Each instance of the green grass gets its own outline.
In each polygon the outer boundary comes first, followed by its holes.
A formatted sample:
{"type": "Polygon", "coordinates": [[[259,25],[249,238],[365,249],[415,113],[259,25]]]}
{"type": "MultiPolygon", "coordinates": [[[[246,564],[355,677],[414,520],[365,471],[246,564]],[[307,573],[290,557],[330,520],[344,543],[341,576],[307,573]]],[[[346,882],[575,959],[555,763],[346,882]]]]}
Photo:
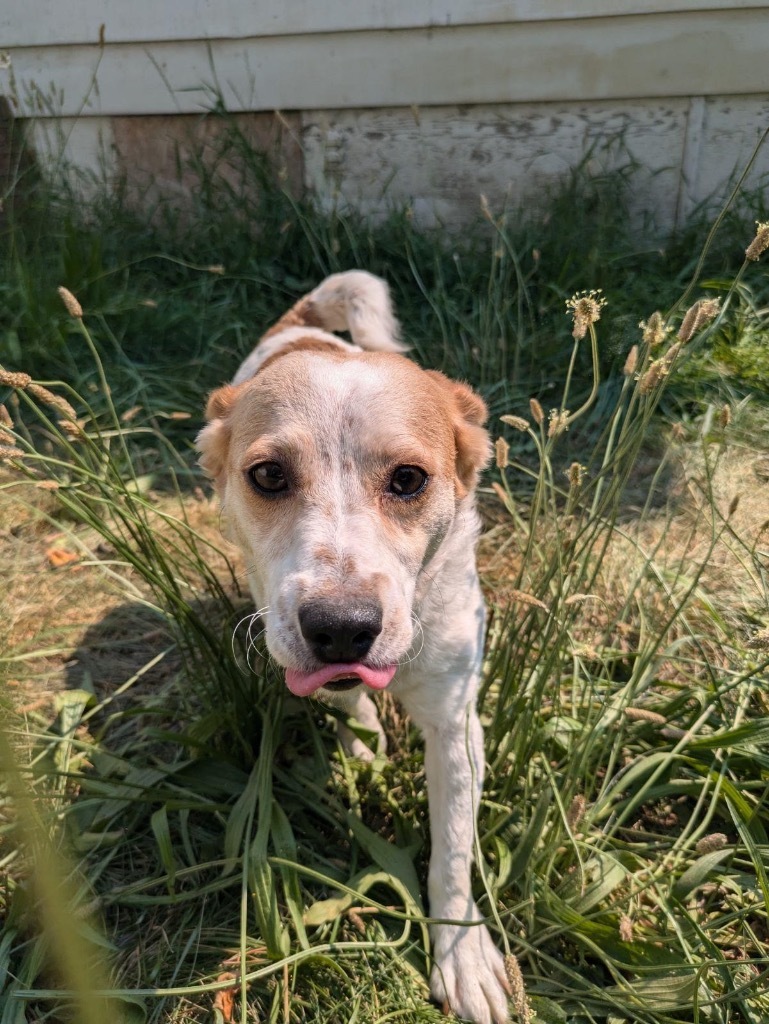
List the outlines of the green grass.
{"type": "MultiPolygon", "coordinates": [[[[417,230],[405,211],[377,227],[300,204],[268,186],[263,163],[231,136],[256,195],[251,218],[215,174],[205,177],[191,217],[132,215],[120,198],[102,197],[83,219],[71,197],[36,194],[12,215],[3,243],[0,364],[43,380],[75,406],[81,430],[30,388],[5,389],[21,454],[0,481],[0,502],[20,501],[59,529],[123,598],[122,614],[89,629],[53,707],[7,714],[0,827],[0,1024],[35,1020],[224,1021],[230,1015],[217,990],[235,999],[232,1019],[313,1022],[439,1021],[427,998],[428,947],[423,906],[429,840],[420,739],[390,703],[383,708],[392,754],[368,767],[345,758],[322,707],[292,698],[252,648],[241,579],[222,553],[191,450],[205,391],[226,379],[266,325],[327,273],[357,265],[388,277],[416,359],[474,382],[491,402],[491,430],[510,442],[509,466],[490,473],[481,498],[488,525],[481,556],[491,602],[483,699],[488,771],[478,837],[483,860],[476,882],[480,906],[520,960],[535,1021],[577,1024],[760,1024],[769,1017],[767,654],[746,644],[751,631],[769,625],[765,527],[730,494],[730,466],[762,448],[767,419],[761,375],[768,289],[766,262],[740,269],[752,226],[728,217],[708,253],[694,297],[721,293],[729,307],[686,346],[658,387],[641,387],[656,353],[641,347],[635,374],[621,372],[641,319],[675,308],[694,272],[706,230],[700,222],[660,251],[639,251],[623,227],[623,176],[592,181],[575,174],[544,220],[484,222],[462,244],[417,230]],[[116,685],[87,670],[87,651],[119,646],[131,629],[155,634],[116,685]],[[603,287],[609,304],[583,341],[575,344],[563,302],[575,291],[603,287]],[[64,283],[87,311],[84,323],[68,318],[55,289],[64,283]],[[549,410],[573,410],[568,431],[548,437],[549,410]],[[525,431],[498,422],[503,412],[529,420],[525,431]],[[736,369],[725,384],[713,367],[731,358],[736,369]],[[31,483],[56,482],[45,506],[31,483]],[[541,426],[529,408],[533,396],[545,407],[541,426]],[[735,417],[728,425],[718,412],[728,397],[735,417]],[[563,473],[577,459],[585,472],[563,473]]],[[[1,670],[7,680],[38,672],[39,643],[6,650],[1,670]]]]}

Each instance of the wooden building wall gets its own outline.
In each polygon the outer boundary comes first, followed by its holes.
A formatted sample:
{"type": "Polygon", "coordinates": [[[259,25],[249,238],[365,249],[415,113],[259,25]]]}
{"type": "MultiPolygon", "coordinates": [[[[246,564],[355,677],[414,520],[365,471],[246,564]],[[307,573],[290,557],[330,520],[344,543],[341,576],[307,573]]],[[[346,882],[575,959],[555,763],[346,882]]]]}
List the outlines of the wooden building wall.
{"type": "MultiPolygon", "coordinates": [[[[291,183],[313,190],[324,203],[348,202],[374,214],[391,203],[411,202],[419,219],[459,225],[476,214],[480,192],[493,204],[536,202],[548,185],[590,153],[606,167],[631,158],[639,167],[634,195],[639,211],[652,210],[664,229],[684,217],[696,203],[723,192],[769,122],[769,4],[738,0],[340,0],[18,0],[0,7],[0,91],[17,117],[34,120],[35,146],[42,161],[53,169],[68,161],[97,175],[124,176],[182,196],[195,183],[179,171],[176,152],[211,140],[218,126],[201,114],[221,100],[258,143],[277,147],[291,183]],[[604,143],[620,136],[624,141],[601,152],[604,143]]],[[[769,151],[755,162],[753,185],[769,173],[769,151]]]]}

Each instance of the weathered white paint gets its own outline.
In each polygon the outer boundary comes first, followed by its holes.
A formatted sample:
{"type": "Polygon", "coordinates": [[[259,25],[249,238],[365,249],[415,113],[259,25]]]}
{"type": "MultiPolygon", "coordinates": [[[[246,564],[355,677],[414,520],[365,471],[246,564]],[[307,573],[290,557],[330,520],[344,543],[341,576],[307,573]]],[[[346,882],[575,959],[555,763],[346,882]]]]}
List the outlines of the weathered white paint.
{"type": "Polygon", "coordinates": [[[456,225],[477,219],[481,194],[485,195],[495,215],[506,209],[512,217],[522,208],[546,204],[548,195],[571,169],[590,158],[592,170],[608,170],[637,161],[641,170],[634,177],[632,198],[636,212],[655,210],[661,224],[671,224],[675,216],[682,145],[689,100],[676,99],[662,102],[528,104],[505,107],[424,108],[416,112],[401,110],[308,112],[303,115],[306,181],[326,205],[351,205],[369,215],[378,215],[390,205],[410,205],[419,223],[456,225]]]}
{"type": "Polygon", "coordinates": [[[84,174],[78,180],[73,177],[73,184],[84,186],[111,178],[116,172],[114,144],[111,119],[107,117],[91,117],[87,118],[39,118],[32,122],[31,142],[39,162],[53,176],[57,176],[59,169],[78,166],[84,174]]]}
{"type": "Polygon", "coordinates": [[[0,72],[0,92],[10,96],[19,114],[27,116],[46,112],[64,115],[151,114],[200,111],[211,104],[217,87],[230,111],[363,107],[589,100],[769,92],[769,19],[767,8],[686,13],[379,32],[354,32],[206,42],[170,42],[151,45],[77,46],[15,49],[11,54],[12,68],[0,72]]]}
{"type": "MultiPolygon", "coordinates": [[[[495,215],[544,206],[570,170],[585,161],[596,174],[635,163],[628,199],[634,223],[649,239],[681,222],[697,205],[724,195],[725,187],[746,164],[762,128],[769,125],[769,97],[686,98],[579,103],[495,105],[342,111],[308,111],[294,116],[288,128],[290,140],[301,139],[305,185],[325,207],[353,207],[376,219],[392,207],[410,206],[418,224],[460,227],[478,218],[482,193],[495,215]]],[[[64,158],[101,176],[129,173],[139,202],[154,202],[163,194],[183,203],[196,182],[193,170],[174,176],[176,147],[191,152],[193,126],[172,118],[104,118],[41,119],[36,122],[36,145],[50,167],[66,138],[64,158]]],[[[199,125],[193,132],[202,151],[224,126],[215,121],[199,125]]],[[[769,176],[769,151],[763,151],[746,183],[751,188],[769,176]]],[[[254,136],[255,144],[270,146],[268,135],[254,136]]],[[[245,121],[240,130],[254,133],[245,121]]]]}
{"type": "MultiPolygon", "coordinates": [[[[723,192],[725,183],[734,183],[745,168],[763,131],[769,128],[769,94],[755,97],[715,97],[706,102],[702,145],[692,189],[699,202],[723,192]]],[[[763,148],[746,180],[746,186],[753,189],[760,180],[766,190],[769,185],[769,142],[763,148]]]]}
{"type": "Polygon", "coordinates": [[[675,219],[676,224],[680,226],[685,222],[697,204],[696,182],[702,151],[706,105],[704,97],[698,96],[690,98],[681,163],[680,184],[675,219]]]}
{"type": "MultiPolygon", "coordinates": [[[[600,172],[635,163],[628,195],[635,226],[649,237],[681,224],[698,205],[718,206],[747,165],[763,132],[769,128],[769,95],[751,96],[534,105],[420,111],[418,130],[408,112],[360,111],[305,116],[305,167],[313,188],[327,205],[345,201],[374,215],[389,204],[412,203],[419,220],[457,225],[472,220],[477,214],[480,193],[486,195],[494,212],[547,204],[548,191],[558,187],[570,170],[588,159],[591,171],[600,172]],[[327,148],[323,140],[327,131],[331,140],[327,148]]],[[[769,186],[769,139],[745,179],[746,190],[769,186]]]]}
{"type": "Polygon", "coordinates": [[[105,43],[110,44],[132,42],[153,43],[160,40],[241,39],[250,37],[543,21],[682,12],[729,11],[767,6],[754,0],[374,0],[365,3],[346,0],[183,0],[176,2],[147,0],[26,0],[25,4],[9,0],[0,9],[0,48],[105,43]]]}

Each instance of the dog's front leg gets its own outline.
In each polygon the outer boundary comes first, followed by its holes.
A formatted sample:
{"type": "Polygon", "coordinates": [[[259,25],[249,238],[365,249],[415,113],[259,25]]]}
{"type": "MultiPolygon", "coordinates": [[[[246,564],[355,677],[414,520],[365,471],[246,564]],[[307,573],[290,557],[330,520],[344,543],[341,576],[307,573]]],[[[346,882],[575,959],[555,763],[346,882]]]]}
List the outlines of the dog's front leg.
{"type": "Polygon", "coordinates": [[[508,987],[502,957],[485,925],[471,923],[481,921],[481,914],[472,897],[471,884],[475,824],[482,787],[484,759],[482,727],[472,702],[462,718],[437,724],[420,723],[424,734],[432,848],[428,884],[431,916],[469,922],[467,926],[455,924],[437,924],[432,927],[434,965],[431,975],[431,992],[438,1001],[448,1005],[455,1014],[480,1024],[503,1024],[508,1021],[507,1002],[508,987]]]}
{"type": "Polygon", "coordinates": [[[374,745],[370,748],[357,736],[353,730],[342,721],[338,722],[337,733],[341,743],[347,753],[365,762],[372,762],[377,752],[386,753],[387,747],[386,735],[382,726],[375,703],[367,694],[360,692],[355,695],[354,700],[346,702],[341,705],[354,718],[375,735],[374,745]]]}

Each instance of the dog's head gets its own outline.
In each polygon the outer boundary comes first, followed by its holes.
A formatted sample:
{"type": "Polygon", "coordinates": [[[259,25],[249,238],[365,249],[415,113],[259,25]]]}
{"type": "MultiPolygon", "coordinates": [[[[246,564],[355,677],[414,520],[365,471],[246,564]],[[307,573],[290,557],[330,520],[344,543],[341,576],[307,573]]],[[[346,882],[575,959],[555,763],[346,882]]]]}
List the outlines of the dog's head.
{"type": "Polygon", "coordinates": [[[470,388],[390,353],[347,353],[329,346],[326,350],[290,351],[266,362],[253,379],[214,391],[207,404],[208,423],[197,438],[203,467],[214,480],[221,499],[228,533],[245,555],[252,591],[263,616],[268,651],[285,670],[291,692],[304,696],[322,687],[337,691],[363,683],[374,689],[384,688],[415,645],[419,628],[414,615],[415,596],[489,456],[485,404],[470,388]]]}

